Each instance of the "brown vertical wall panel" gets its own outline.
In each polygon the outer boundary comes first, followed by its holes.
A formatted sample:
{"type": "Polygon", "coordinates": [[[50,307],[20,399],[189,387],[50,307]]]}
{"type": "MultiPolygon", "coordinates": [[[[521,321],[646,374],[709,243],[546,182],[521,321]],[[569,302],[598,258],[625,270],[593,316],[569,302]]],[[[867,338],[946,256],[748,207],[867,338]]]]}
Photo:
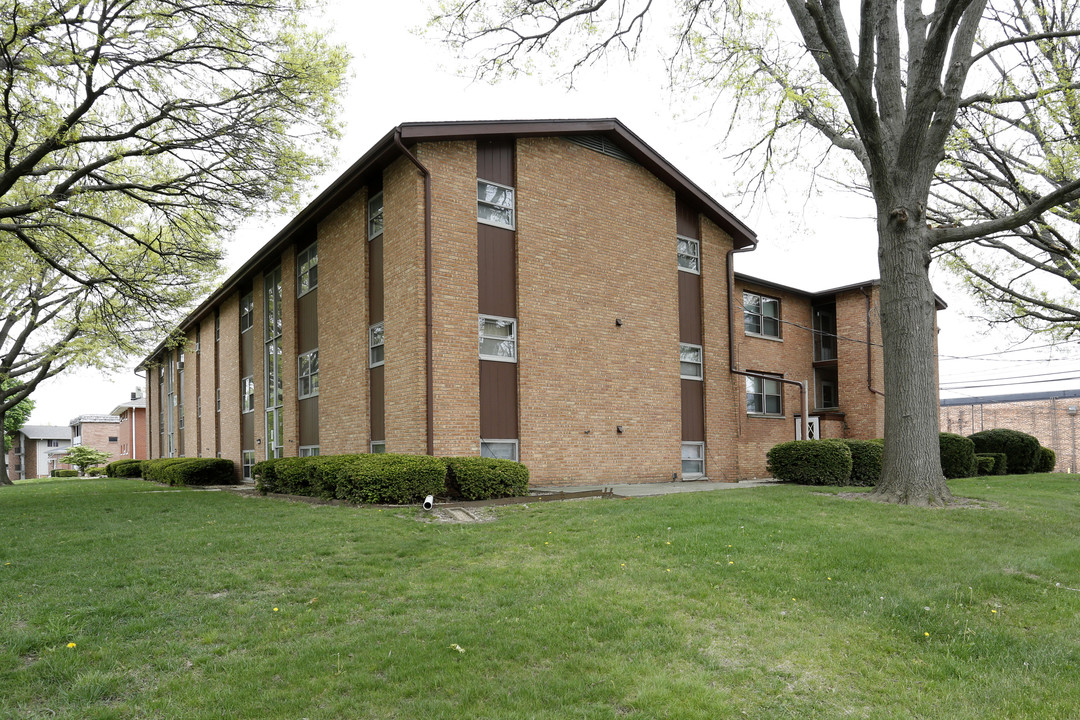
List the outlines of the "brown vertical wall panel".
{"type": "Polygon", "coordinates": [[[384,320],[384,287],[383,278],[384,274],[383,253],[383,234],[368,242],[369,264],[369,324],[374,324],[384,320]]]}
{"type": "Polygon", "coordinates": [[[297,350],[302,353],[318,348],[318,288],[308,292],[297,300],[297,350]]]}
{"type": "Polygon", "coordinates": [[[513,138],[505,139],[483,140],[477,142],[477,177],[483,179],[509,186],[514,186],[514,146],[515,142],[513,138]]]}
{"type": "Polygon", "coordinates": [[[704,427],[704,394],[702,381],[682,379],[681,383],[682,409],[682,442],[701,442],[705,440],[704,427]]]}
{"type": "Polygon", "coordinates": [[[299,424],[299,446],[319,446],[319,432],[318,423],[319,419],[318,406],[318,396],[301,399],[298,404],[299,424]]]}
{"type": "Polygon", "coordinates": [[[692,239],[700,239],[699,220],[697,211],[691,206],[680,198],[676,198],[676,206],[677,234],[692,239]]]}
{"type": "Polygon", "coordinates": [[[517,398],[517,365],[514,363],[480,360],[480,431],[482,439],[518,439],[517,398]]]}
{"type": "Polygon", "coordinates": [[[385,384],[384,365],[370,369],[370,380],[371,398],[370,411],[371,441],[385,441],[385,399],[384,388],[385,384]]]}
{"type": "Polygon", "coordinates": [[[478,253],[477,257],[478,277],[478,311],[482,314],[510,317],[516,317],[515,266],[515,240],[513,231],[506,229],[478,223],[478,253]]]}
{"type": "Polygon", "coordinates": [[[700,275],[692,273],[679,271],[678,278],[680,341],[686,343],[702,345],[701,279],[700,275]]]}
{"type": "Polygon", "coordinates": [[[241,443],[242,449],[248,450],[255,449],[255,412],[248,412],[241,415],[241,443]]]}

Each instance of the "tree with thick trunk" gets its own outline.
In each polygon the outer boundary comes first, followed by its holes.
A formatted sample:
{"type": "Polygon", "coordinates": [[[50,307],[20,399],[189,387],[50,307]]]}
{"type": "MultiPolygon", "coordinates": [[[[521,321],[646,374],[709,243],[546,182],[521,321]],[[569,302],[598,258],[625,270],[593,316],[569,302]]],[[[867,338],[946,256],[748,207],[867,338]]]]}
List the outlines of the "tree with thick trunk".
{"type": "MultiPolygon", "coordinates": [[[[786,13],[729,0],[694,0],[679,5],[674,47],[667,54],[676,87],[715,92],[732,106],[735,118],[766,118],[766,134],[748,150],[746,162],[774,163],[785,156],[785,141],[801,149],[806,128],[854,158],[876,206],[885,371],[885,455],[883,473],[873,497],[893,502],[922,505],[945,505],[952,498],[939,465],[934,303],[928,270],[933,248],[1017,229],[1054,207],[1080,197],[1080,179],[1064,183],[1008,214],[965,225],[928,227],[927,209],[931,186],[956,130],[959,107],[974,104],[964,88],[992,75],[981,68],[994,62],[1008,67],[1013,55],[1044,38],[1022,25],[995,24],[991,0],[936,0],[931,11],[919,0],[863,0],[845,13],[840,0],[786,0],[786,13]]],[[[556,38],[577,41],[567,75],[617,47],[633,54],[646,35],[653,0],[446,0],[434,24],[458,51],[478,47],[477,74],[493,78],[515,73],[526,53],[544,52],[557,46],[556,38]]],[[[994,103],[1013,106],[1024,101],[990,82],[982,93],[994,103]]],[[[1027,0],[1013,0],[1018,14],[1037,9],[1027,0]]],[[[1080,28],[1062,28],[1055,35],[1076,37],[1080,28]]],[[[1055,84],[1045,92],[1067,92],[1055,84]]]]}

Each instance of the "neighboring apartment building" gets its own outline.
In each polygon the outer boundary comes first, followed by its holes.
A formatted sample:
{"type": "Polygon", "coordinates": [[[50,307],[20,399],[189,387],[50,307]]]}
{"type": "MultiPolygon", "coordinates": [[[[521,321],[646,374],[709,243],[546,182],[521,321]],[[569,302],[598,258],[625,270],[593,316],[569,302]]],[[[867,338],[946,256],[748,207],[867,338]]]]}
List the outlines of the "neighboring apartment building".
{"type": "Polygon", "coordinates": [[[148,458],[146,443],[146,400],[141,391],[131,393],[130,400],[120,404],[112,410],[112,415],[119,417],[119,426],[116,431],[119,439],[119,448],[115,460],[132,459],[142,460],[148,458]]]}
{"type": "Polygon", "coordinates": [[[233,459],[246,479],[255,461],[280,456],[374,452],[505,457],[525,462],[535,484],[654,481],[701,477],[728,480],[764,475],[767,447],[795,437],[795,417],[804,411],[793,380],[806,382],[818,436],[878,437],[882,434],[881,371],[876,282],[813,294],[733,273],[733,254],[756,247],[754,233],[616,120],[401,124],[376,144],[181,323],[182,346],[161,345],[146,359],[149,457],[223,457],[233,459]]]}
{"type": "Polygon", "coordinates": [[[107,453],[111,456],[100,464],[103,465],[121,458],[120,453],[121,440],[120,427],[121,417],[114,415],[85,414],[70,420],[71,446],[82,445],[107,453]]]}
{"type": "Polygon", "coordinates": [[[69,426],[25,425],[17,433],[7,459],[8,476],[12,481],[20,479],[47,477],[52,469],[60,467],[50,462],[49,450],[64,451],[71,443],[69,426]]]}
{"type": "Polygon", "coordinates": [[[1077,472],[1080,468],[1077,452],[1077,416],[1080,411],[1080,390],[1060,390],[951,399],[942,400],[940,404],[940,430],[967,436],[979,431],[1000,428],[1017,430],[1036,436],[1042,445],[1056,451],[1056,472],[1077,472]]]}

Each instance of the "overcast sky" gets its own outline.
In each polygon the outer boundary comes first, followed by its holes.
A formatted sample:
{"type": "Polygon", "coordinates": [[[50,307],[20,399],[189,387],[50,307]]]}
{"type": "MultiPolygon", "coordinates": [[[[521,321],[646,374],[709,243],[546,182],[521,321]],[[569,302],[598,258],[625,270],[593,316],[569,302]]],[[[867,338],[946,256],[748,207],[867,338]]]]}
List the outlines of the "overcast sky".
{"type": "MultiPolygon", "coordinates": [[[[334,170],[318,180],[305,197],[312,199],[388,131],[401,122],[418,121],[616,117],[707,192],[717,198],[758,233],[759,249],[737,257],[737,270],[807,290],[821,290],[877,277],[875,228],[868,201],[820,185],[811,195],[803,183],[771,183],[769,197],[751,206],[741,200],[735,184],[741,180],[732,161],[725,158],[738,147],[720,145],[729,119],[719,106],[709,118],[707,108],[691,99],[672,98],[667,91],[660,58],[648,52],[632,66],[615,58],[580,75],[572,91],[554,79],[522,78],[492,86],[455,75],[454,62],[444,47],[411,31],[427,22],[423,0],[377,3],[342,0],[330,4],[326,20],[353,54],[352,77],[341,114],[344,133],[334,170]]],[[[934,273],[935,289],[951,307],[939,314],[942,381],[963,381],[1080,369],[1080,363],[1067,359],[1066,351],[1045,348],[962,361],[950,358],[1008,350],[1012,339],[1000,331],[988,332],[985,324],[964,318],[971,304],[946,276],[934,273]]],[[[108,413],[144,383],[132,370],[112,376],[88,370],[47,381],[35,394],[36,407],[30,423],[63,425],[82,413],[108,413]]],[[[230,274],[287,222],[288,216],[272,216],[255,221],[227,246],[227,264],[230,274]]],[[[957,390],[944,397],[1058,388],[1058,383],[957,390]]],[[[1036,339],[1026,345],[1044,345],[1036,339]]]]}

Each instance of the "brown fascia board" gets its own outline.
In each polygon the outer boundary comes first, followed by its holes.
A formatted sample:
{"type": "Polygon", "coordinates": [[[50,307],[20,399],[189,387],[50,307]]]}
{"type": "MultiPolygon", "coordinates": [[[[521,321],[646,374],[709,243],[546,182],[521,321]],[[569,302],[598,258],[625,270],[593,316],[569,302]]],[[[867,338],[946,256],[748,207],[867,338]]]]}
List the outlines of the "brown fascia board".
{"type": "MultiPolygon", "coordinates": [[[[315,225],[401,154],[394,137],[399,133],[403,144],[412,145],[421,142],[500,137],[537,137],[603,134],[616,143],[620,148],[668,185],[690,199],[699,210],[731,236],[736,248],[755,248],[758,241],[754,232],[615,118],[604,119],[501,121],[404,122],[391,130],[345,171],[180,322],[177,329],[185,331],[266,262],[266,258],[304,231],[315,225]]],[[[150,366],[153,358],[167,345],[164,340],[145,357],[138,367],[150,366]]]]}
{"type": "MultiPolygon", "coordinates": [[[[759,285],[806,296],[813,300],[841,293],[880,285],[880,279],[874,278],[861,282],[813,292],[788,286],[768,280],[737,272],[735,274],[735,278],[755,285],[759,285]]],[[[949,305],[935,292],[935,308],[939,311],[946,309],[949,305]]]]}

